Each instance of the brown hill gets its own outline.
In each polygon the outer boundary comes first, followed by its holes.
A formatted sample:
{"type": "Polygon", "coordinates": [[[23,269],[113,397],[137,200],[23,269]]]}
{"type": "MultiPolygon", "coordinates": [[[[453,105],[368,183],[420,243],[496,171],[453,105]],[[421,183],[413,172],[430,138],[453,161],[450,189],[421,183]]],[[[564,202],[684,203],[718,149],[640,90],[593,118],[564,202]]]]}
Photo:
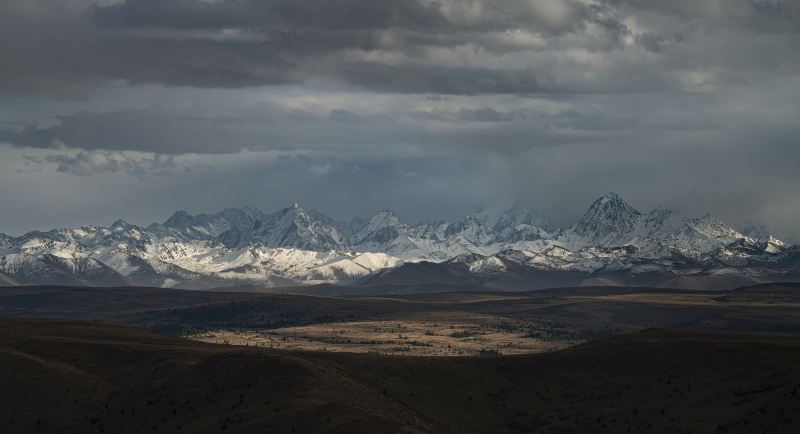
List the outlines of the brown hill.
{"type": "Polygon", "coordinates": [[[800,337],[651,330],[582,345],[562,352],[531,356],[471,358],[421,358],[325,353],[296,353],[204,344],[130,328],[57,320],[1,319],[0,324],[0,427],[5,433],[178,432],[196,433],[325,432],[734,432],[794,432],[800,421],[800,337]]]}

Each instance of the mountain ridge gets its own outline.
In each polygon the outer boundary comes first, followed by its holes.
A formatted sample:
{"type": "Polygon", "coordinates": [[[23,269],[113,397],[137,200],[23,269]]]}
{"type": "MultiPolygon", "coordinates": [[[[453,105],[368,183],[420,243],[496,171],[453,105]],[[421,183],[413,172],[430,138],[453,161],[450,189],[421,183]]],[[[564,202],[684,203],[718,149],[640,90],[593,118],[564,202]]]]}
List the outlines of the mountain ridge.
{"type": "Polygon", "coordinates": [[[194,215],[178,210],[165,221],[142,227],[118,220],[108,227],[86,226],[29,232],[17,238],[0,234],[0,284],[53,283],[106,283],[163,286],[207,287],[241,285],[275,286],[302,283],[369,281],[390,275],[383,271],[425,261],[444,267],[456,263],[485,280],[502,275],[539,276],[543,273],[565,273],[578,278],[596,278],[599,273],[623,274],[629,277],[656,274],[666,276],[707,276],[727,273],[754,276],[771,276],[798,272],[798,248],[772,237],[761,239],[752,238],[708,214],[694,219],[662,208],[641,213],[616,193],[608,193],[595,200],[576,223],[562,228],[552,228],[532,210],[516,204],[502,212],[469,214],[457,221],[407,224],[389,209],[380,210],[367,219],[339,222],[316,210],[306,211],[296,203],[270,214],[253,207],[227,208],[219,212],[194,215]]]}

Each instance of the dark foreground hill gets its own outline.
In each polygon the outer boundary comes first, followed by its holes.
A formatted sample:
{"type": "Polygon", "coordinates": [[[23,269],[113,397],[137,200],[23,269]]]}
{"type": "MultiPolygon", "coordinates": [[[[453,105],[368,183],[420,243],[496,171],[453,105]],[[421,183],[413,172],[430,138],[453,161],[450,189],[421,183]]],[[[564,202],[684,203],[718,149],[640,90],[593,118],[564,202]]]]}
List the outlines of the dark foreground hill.
{"type": "Polygon", "coordinates": [[[650,330],[586,344],[556,353],[516,357],[455,358],[421,358],[325,353],[294,353],[252,348],[210,345],[129,328],[58,320],[1,319],[0,328],[0,431],[6,433],[111,433],[174,432],[197,433],[326,432],[358,433],[399,432],[739,432],[790,433],[800,424],[800,341],[798,337],[650,330]]]}

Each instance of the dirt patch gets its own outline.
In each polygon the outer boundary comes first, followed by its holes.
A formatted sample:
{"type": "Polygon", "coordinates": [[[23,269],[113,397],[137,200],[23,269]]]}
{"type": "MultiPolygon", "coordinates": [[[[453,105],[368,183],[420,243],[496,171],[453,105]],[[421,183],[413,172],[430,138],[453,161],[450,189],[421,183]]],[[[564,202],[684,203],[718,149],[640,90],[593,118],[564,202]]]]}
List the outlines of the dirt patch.
{"type": "Polygon", "coordinates": [[[330,323],[270,330],[220,330],[191,336],[192,339],[207,342],[291,350],[365,353],[423,356],[481,356],[539,353],[557,350],[579,343],[580,339],[565,337],[561,339],[550,339],[547,330],[537,330],[529,325],[492,317],[472,317],[455,320],[385,320],[330,323]]]}

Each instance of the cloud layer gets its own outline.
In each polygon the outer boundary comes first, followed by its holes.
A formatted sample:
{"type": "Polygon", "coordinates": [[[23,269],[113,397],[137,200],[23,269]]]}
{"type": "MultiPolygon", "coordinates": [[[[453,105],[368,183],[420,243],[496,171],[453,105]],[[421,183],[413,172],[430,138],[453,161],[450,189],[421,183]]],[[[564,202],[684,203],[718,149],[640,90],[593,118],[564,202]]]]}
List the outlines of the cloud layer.
{"type": "Polygon", "coordinates": [[[665,205],[698,215],[711,210],[732,221],[761,220],[781,236],[800,240],[797,203],[800,125],[800,3],[792,0],[344,0],[6,0],[0,3],[0,113],[1,199],[15,202],[19,210],[0,231],[28,230],[40,201],[65,209],[77,202],[88,216],[140,215],[151,221],[177,208],[161,191],[182,198],[181,208],[203,210],[246,203],[271,209],[297,199],[344,217],[390,206],[413,219],[452,217],[468,211],[475,203],[499,197],[530,202],[553,220],[570,221],[597,194],[617,189],[642,208],[665,205]],[[130,193],[142,198],[136,206],[121,202],[112,212],[88,205],[62,189],[66,185],[113,204],[112,184],[133,181],[130,193]]]}
{"type": "Polygon", "coordinates": [[[666,2],[609,0],[444,0],[351,0],[334,2],[322,0],[126,0],[119,2],[93,2],[85,0],[7,0],[0,7],[0,37],[21,43],[3,44],[0,55],[16,60],[1,73],[0,92],[68,97],[97,85],[118,83],[231,88],[292,83],[319,86],[348,86],[385,92],[464,94],[499,93],[611,93],[660,90],[686,90],[698,85],[717,86],[750,79],[750,74],[797,71],[800,54],[790,48],[798,43],[800,12],[797,2],[774,0],[710,0],[666,2]]]}

